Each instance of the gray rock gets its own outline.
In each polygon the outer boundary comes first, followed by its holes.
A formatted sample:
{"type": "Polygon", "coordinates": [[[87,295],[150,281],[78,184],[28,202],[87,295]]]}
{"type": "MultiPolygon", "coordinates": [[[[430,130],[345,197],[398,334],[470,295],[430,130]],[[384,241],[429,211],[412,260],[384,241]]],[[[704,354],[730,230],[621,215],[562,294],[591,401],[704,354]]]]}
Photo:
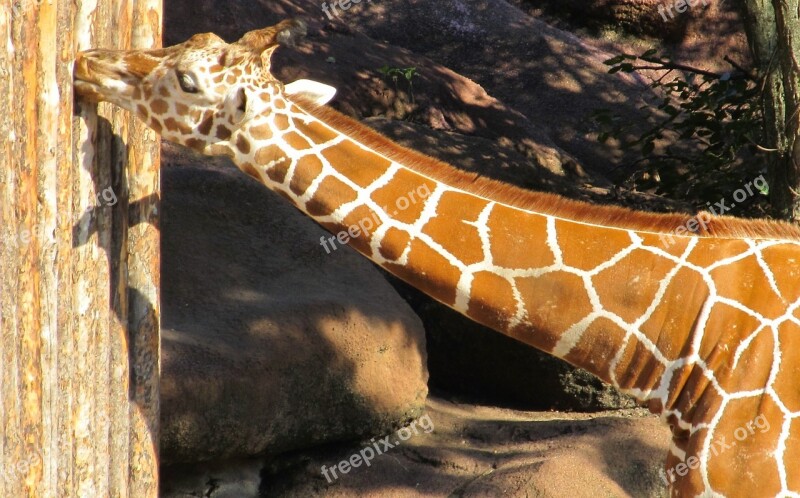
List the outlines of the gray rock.
{"type": "Polygon", "coordinates": [[[266,188],[238,172],[184,167],[163,170],[162,279],[163,288],[161,457],[163,462],[189,462],[278,452],[382,433],[420,414],[427,394],[426,346],[421,322],[368,261],[342,248],[328,255],[318,242],[326,232],[266,188]]]}

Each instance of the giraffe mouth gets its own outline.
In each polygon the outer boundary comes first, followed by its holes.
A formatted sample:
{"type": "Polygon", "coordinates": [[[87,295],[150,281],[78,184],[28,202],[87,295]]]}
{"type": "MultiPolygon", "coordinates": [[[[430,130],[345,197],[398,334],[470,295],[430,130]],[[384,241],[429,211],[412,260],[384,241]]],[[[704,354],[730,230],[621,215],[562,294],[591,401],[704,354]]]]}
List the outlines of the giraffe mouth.
{"type": "Polygon", "coordinates": [[[73,84],[75,93],[80,97],[91,100],[98,100],[97,85],[91,80],[91,76],[86,59],[82,54],[78,54],[78,56],[74,63],[73,71],[74,75],[74,79],[73,84]]]}
{"type": "Polygon", "coordinates": [[[83,53],[79,53],[74,64],[74,90],[77,95],[82,98],[94,102],[99,102],[106,99],[103,90],[103,86],[100,79],[99,63],[90,55],[83,53]]]}
{"type": "Polygon", "coordinates": [[[74,79],[73,84],[75,93],[82,98],[93,102],[108,101],[114,103],[114,95],[124,95],[129,86],[124,83],[125,79],[120,71],[111,64],[102,62],[100,58],[95,55],[96,50],[79,53],[74,63],[74,79]]]}

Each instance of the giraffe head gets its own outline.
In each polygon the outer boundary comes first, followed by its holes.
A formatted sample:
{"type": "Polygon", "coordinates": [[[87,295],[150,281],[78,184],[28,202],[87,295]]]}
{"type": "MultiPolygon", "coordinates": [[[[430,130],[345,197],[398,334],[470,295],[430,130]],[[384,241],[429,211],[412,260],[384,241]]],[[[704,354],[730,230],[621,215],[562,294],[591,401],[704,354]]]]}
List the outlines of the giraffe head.
{"type": "Polygon", "coordinates": [[[183,43],[161,49],[123,51],[98,49],[81,52],[74,63],[75,91],[80,97],[93,101],[107,101],[132,112],[166,139],[208,154],[232,154],[229,137],[255,116],[268,114],[273,103],[285,96],[296,96],[320,104],[328,102],[336,91],[330,86],[308,80],[301,80],[284,85],[270,73],[270,57],[280,43],[291,43],[294,37],[305,35],[305,24],[297,20],[286,20],[274,26],[250,32],[234,43],[227,43],[212,33],[198,34],[183,43]]]}

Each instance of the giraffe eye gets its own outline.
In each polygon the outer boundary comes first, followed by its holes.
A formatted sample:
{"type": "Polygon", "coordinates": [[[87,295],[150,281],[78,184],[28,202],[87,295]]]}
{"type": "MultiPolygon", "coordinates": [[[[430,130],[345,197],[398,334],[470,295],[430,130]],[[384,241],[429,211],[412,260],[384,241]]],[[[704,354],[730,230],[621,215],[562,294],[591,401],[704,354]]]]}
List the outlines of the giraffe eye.
{"type": "Polygon", "coordinates": [[[181,88],[184,92],[193,94],[199,92],[199,89],[194,78],[189,74],[180,71],[176,71],[176,75],[181,88]]]}

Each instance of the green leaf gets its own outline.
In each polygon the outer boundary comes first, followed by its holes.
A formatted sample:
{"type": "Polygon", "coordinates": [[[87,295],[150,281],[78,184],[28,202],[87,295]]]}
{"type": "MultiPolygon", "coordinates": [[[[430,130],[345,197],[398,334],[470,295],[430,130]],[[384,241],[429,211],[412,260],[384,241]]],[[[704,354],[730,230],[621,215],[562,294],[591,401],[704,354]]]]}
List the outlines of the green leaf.
{"type": "Polygon", "coordinates": [[[416,71],[417,71],[415,67],[410,67],[402,70],[402,73],[405,78],[409,81],[415,76],[416,76],[416,71]]]}

